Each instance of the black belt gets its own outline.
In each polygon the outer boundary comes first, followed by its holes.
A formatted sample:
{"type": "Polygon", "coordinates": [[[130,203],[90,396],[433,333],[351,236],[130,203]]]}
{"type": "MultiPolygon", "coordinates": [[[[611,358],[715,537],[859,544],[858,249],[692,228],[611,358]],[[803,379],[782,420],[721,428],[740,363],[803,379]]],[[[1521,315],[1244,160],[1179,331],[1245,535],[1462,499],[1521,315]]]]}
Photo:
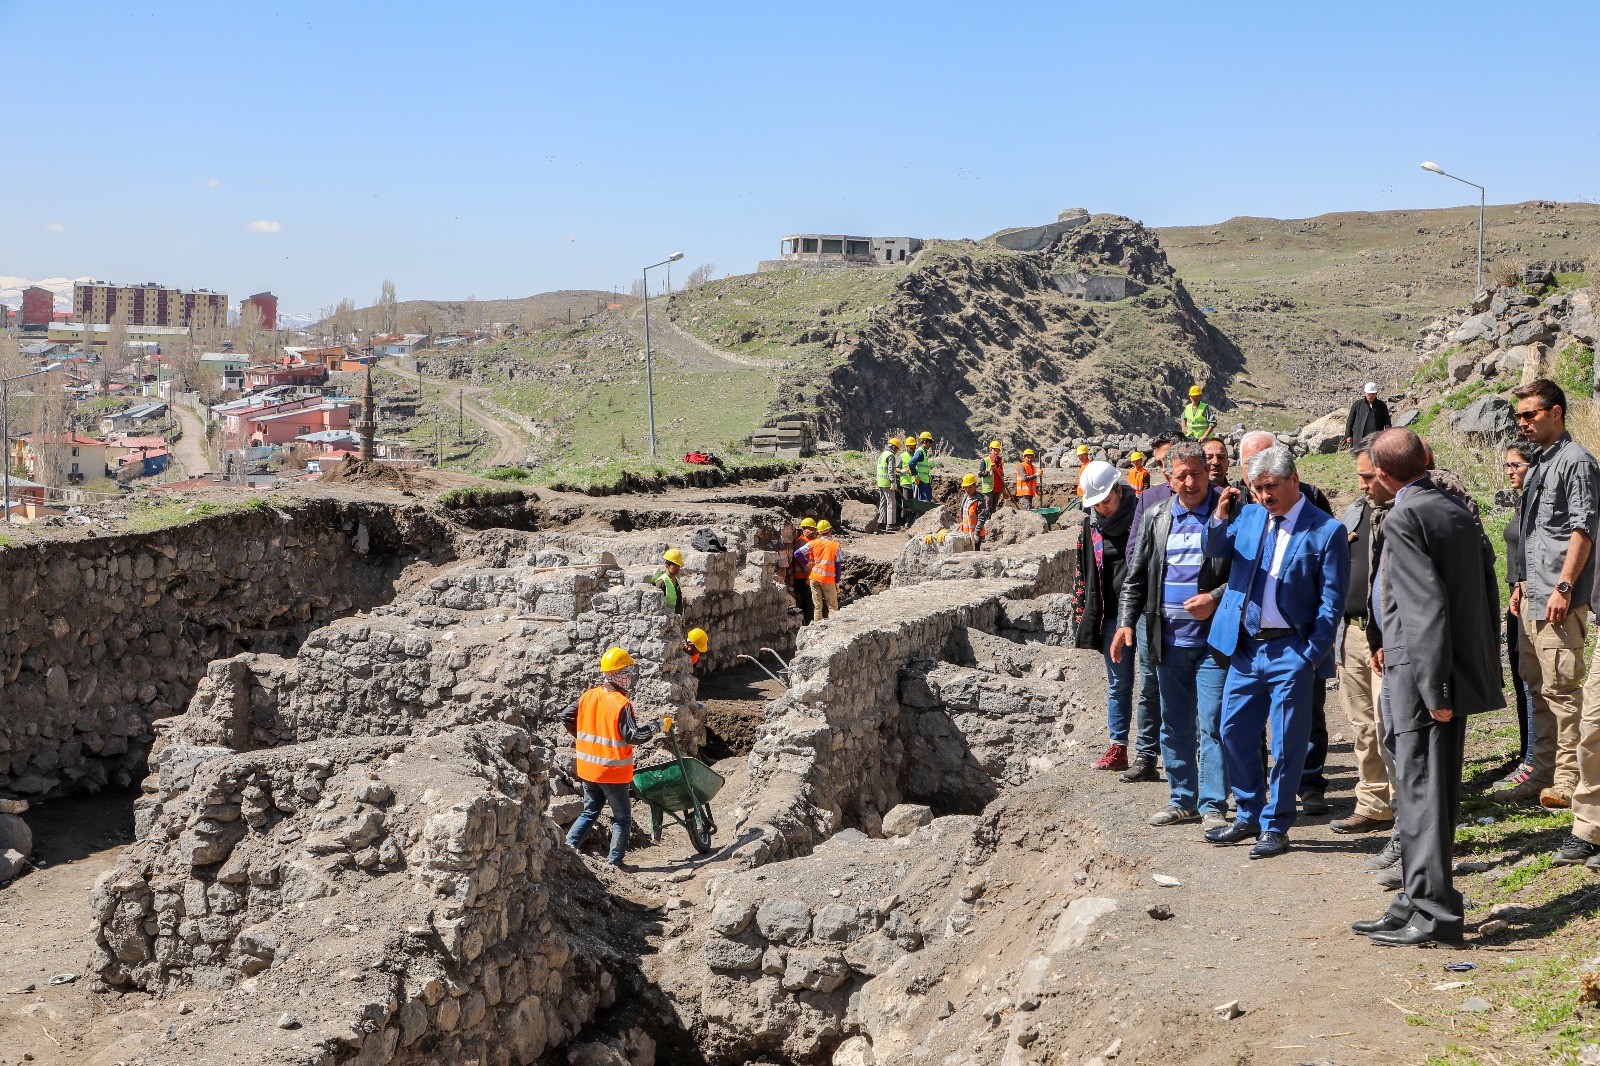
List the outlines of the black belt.
{"type": "Polygon", "coordinates": [[[1249,633],[1247,629],[1242,630],[1246,636],[1253,640],[1262,642],[1294,636],[1297,631],[1290,627],[1280,628],[1261,628],[1253,635],[1249,633]]]}
{"type": "Polygon", "coordinates": [[[1347,613],[1343,616],[1346,623],[1354,624],[1363,629],[1366,629],[1369,623],[1369,616],[1364,613],[1347,613]]]}

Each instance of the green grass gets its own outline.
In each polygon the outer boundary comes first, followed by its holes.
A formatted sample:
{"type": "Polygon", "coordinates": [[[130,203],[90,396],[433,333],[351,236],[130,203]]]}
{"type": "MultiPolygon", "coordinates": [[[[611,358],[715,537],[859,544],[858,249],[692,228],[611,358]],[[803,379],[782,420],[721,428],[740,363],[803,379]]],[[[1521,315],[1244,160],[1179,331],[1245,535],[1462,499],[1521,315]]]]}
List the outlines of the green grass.
{"type": "Polygon", "coordinates": [[[1590,275],[1586,272],[1555,272],[1555,289],[1560,290],[1568,290],[1587,287],[1590,283],[1589,279],[1590,275]]]}
{"type": "Polygon", "coordinates": [[[1559,353],[1552,371],[1552,379],[1570,396],[1587,396],[1592,394],[1595,352],[1573,341],[1559,353]]]}
{"type": "Polygon", "coordinates": [[[152,502],[143,500],[133,505],[129,518],[129,530],[138,533],[152,532],[208,518],[251,510],[267,509],[271,505],[265,498],[253,497],[247,499],[190,503],[183,501],[152,502]]]}
{"type": "MultiPolygon", "coordinates": [[[[597,489],[613,489],[630,480],[647,484],[664,483],[706,472],[707,467],[699,464],[689,464],[676,459],[629,456],[622,458],[565,459],[544,464],[532,471],[532,478],[555,489],[585,492],[597,489]]],[[[753,468],[789,470],[800,469],[802,461],[745,456],[722,456],[727,477],[736,477],[753,468]]]]}
{"type": "Polygon", "coordinates": [[[531,480],[533,475],[527,468],[519,467],[498,466],[485,471],[480,475],[489,480],[522,482],[531,480]]]}
{"type": "Polygon", "coordinates": [[[1412,379],[1412,385],[1418,385],[1445,380],[1447,376],[1449,359],[1459,351],[1459,346],[1452,345],[1420,364],[1412,379]]]}

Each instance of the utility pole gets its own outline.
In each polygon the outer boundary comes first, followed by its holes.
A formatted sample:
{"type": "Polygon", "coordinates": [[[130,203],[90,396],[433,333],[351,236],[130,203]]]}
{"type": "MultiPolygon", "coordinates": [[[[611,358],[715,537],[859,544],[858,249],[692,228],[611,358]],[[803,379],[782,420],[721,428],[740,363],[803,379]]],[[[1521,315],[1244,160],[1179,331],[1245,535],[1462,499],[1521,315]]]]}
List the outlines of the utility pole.
{"type": "Polygon", "coordinates": [[[458,424],[457,441],[461,440],[464,435],[464,390],[458,388],[458,424]]]}

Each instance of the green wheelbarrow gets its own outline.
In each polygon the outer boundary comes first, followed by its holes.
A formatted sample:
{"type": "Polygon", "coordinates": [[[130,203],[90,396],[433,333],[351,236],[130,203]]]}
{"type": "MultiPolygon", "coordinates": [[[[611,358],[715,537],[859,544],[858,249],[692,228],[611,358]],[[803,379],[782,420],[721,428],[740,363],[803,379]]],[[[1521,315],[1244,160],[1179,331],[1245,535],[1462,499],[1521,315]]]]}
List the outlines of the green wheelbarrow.
{"type": "Polygon", "coordinates": [[[711,840],[716,828],[709,803],[724,785],[724,778],[696,758],[683,756],[676,737],[675,727],[669,723],[667,730],[674,757],[672,762],[635,771],[633,784],[635,791],[650,808],[652,842],[660,843],[663,823],[669,817],[685,829],[696,852],[705,854],[711,850],[711,840]]]}
{"type": "Polygon", "coordinates": [[[1035,508],[1034,513],[1045,519],[1047,526],[1047,531],[1052,530],[1062,513],[1063,509],[1059,507],[1045,507],[1041,508],[1035,508]]]}
{"type": "Polygon", "coordinates": [[[935,501],[914,500],[901,500],[900,505],[905,515],[911,518],[917,518],[940,505],[935,501]]]}

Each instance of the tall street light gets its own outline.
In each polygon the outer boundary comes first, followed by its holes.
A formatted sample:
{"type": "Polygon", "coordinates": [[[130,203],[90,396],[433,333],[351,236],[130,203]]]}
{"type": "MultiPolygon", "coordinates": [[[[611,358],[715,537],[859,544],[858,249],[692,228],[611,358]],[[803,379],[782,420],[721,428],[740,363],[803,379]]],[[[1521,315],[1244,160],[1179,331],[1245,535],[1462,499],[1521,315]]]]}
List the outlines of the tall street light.
{"type": "Polygon", "coordinates": [[[1480,194],[1480,207],[1478,225],[1477,279],[1474,292],[1481,291],[1482,287],[1483,248],[1484,232],[1484,187],[1478,184],[1448,173],[1435,162],[1426,161],[1420,164],[1421,168],[1432,173],[1450,178],[1472,186],[1478,189],[1480,194]]]}
{"type": "Polygon", "coordinates": [[[9,389],[11,383],[46,374],[60,368],[62,364],[58,362],[30,372],[6,378],[0,379],[0,451],[4,451],[2,458],[3,473],[0,477],[0,506],[4,511],[4,523],[11,524],[10,477],[9,389]]]}
{"type": "Polygon", "coordinates": [[[650,442],[650,455],[652,459],[656,458],[657,450],[653,403],[653,369],[652,352],[650,343],[648,271],[683,259],[683,252],[674,252],[667,259],[643,268],[644,286],[644,306],[645,350],[647,369],[647,401],[650,442]]]}

